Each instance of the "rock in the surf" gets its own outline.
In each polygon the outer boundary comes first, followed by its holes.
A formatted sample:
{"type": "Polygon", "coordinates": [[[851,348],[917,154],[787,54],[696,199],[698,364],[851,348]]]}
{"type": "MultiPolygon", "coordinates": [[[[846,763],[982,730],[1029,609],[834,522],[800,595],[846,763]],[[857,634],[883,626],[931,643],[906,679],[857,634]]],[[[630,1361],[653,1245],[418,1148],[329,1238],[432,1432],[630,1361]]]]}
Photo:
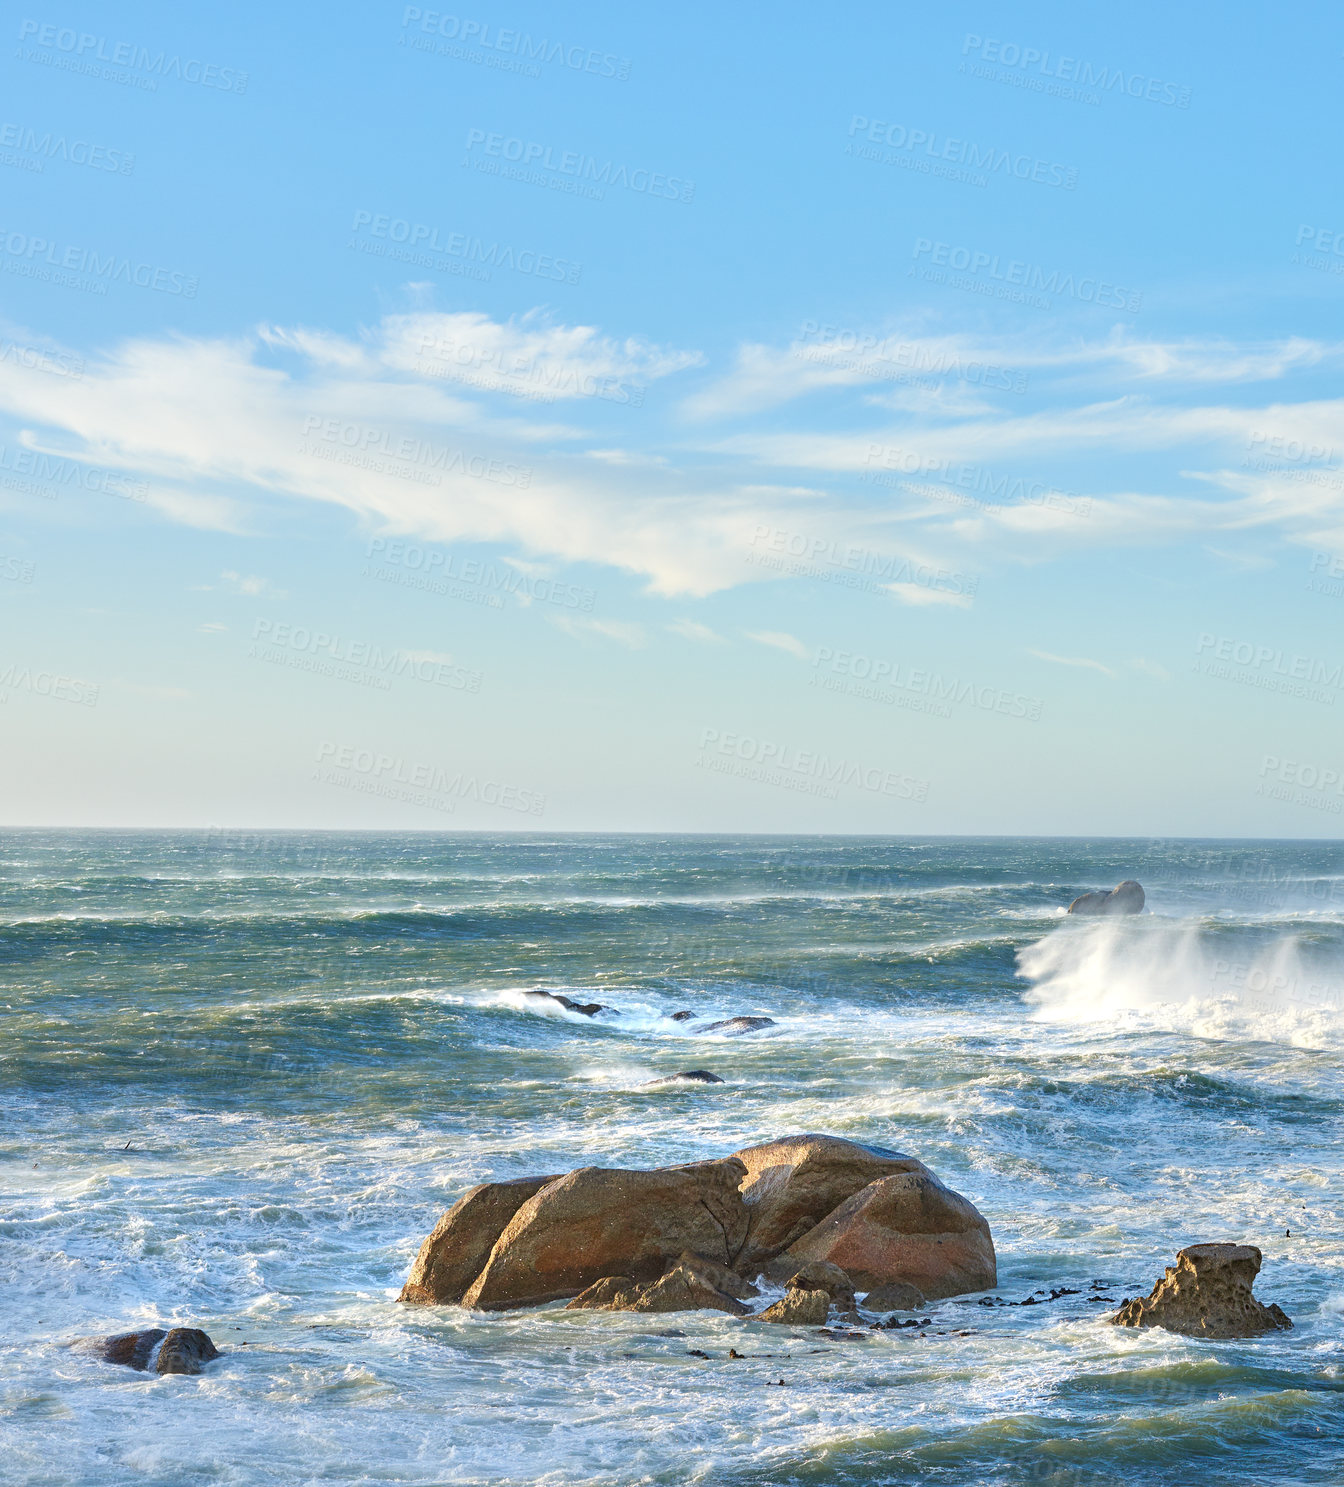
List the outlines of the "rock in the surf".
{"type": "Polygon", "coordinates": [[[486,1310],[535,1305],[575,1296],[603,1277],[623,1274],[645,1283],[662,1277],[668,1263],[686,1250],[729,1264],[746,1237],[747,1214],[738,1189],[745,1170],[739,1161],[730,1158],[656,1170],[581,1168],[542,1187],[519,1208],[499,1238],[481,1272],[462,1299],[465,1306],[486,1310]]]}
{"type": "MultiPolygon", "coordinates": [[[[932,1175],[918,1159],[894,1151],[812,1132],[743,1149],[734,1154],[747,1168],[742,1194],[749,1212],[749,1239],[735,1266],[746,1275],[780,1254],[854,1194],[878,1178],[900,1173],[932,1175]]],[[[796,1266],[812,1256],[796,1258],[796,1266]]]]}
{"type": "Polygon", "coordinates": [[[823,1290],[790,1289],[783,1299],[761,1312],[755,1320],[764,1322],[803,1326],[821,1326],[826,1322],[832,1298],[823,1290]]]}
{"type": "Polygon", "coordinates": [[[440,1220],[423,1243],[398,1300],[413,1304],[458,1303],[484,1267],[495,1244],[521,1206],[555,1178],[555,1174],[473,1186],[440,1220]]]}
{"type": "Polygon", "coordinates": [[[996,1284],[996,1257],[988,1223],[974,1205],[926,1171],[903,1173],[878,1179],[848,1199],[788,1248],[790,1258],[828,1261],[842,1269],[857,1288],[870,1290],[894,1282],[912,1283],[929,1300],[990,1288],[996,1284]]]}
{"type": "Polygon", "coordinates": [[[1186,1335],[1220,1339],[1250,1337],[1292,1328],[1293,1323],[1277,1304],[1263,1305],[1251,1291],[1263,1260],[1258,1247],[1231,1243],[1205,1243],[1186,1247],[1178,1253],[1175,1266],[1169,1266],[1148,1297],[1127,1300],[1111,1319],[1117,1325],[1142,1328],[1155,1326],[1186,1335]]]}
{"type": "Polygon", "coordinates": [[[642,1087],[653,1088],[664,1086],[695,1084],[701,1085],[720,1084],[724,1083],[723,1079],[707,1070],[689,1070],[662,1077],[648,1082],[642,1087]]]}
{"type": "Polygon", "coordinates": [[[1137,914],[1143,910],[1145,903],[1145,894],[1141,885],[1135,880],[1125,880],[1108,893],[1094,892],[1082,895],[1071,903],[1068,910],[1070,914],[1090,916],[1105,916],[1137,914]]]}
{"type": "Polygon", "coordinates": [[[665,1312],[712,1309],[743,1316],[748,1310],[740,1301],[759,1293],[727,1267],[685,1251],[658,1280],[641,1286],[628,1276],[605,1277],[568,1302],[567,1309],[620,1310],[638,1312],[665,1312]]]}
{"type": "Polygon", "coordinates": [[[154,1328],[109,1337],[101,1340],[100,1351],[106,1361],[143,1371],[151,1368],[158,1374],[200,1374],[205,1364],[221,1355],[205,1331],[195,1328],[175,1327],[170,1329],[154,1328]]]}
{"type": "Polygon", "coordinates": [[[890,1282],[873,1289],[865,1296],[863,1304],[868,1311],[888,1311],[924,1309],[926,1299],[916,1286],[905,1282],[890,1282]]]}
{"type": "Polygon", "coordinates": [[[902,1283],[933,1299],[994,1285],[994,1250],[987,1223],[969,1201],[943,1186],[921,1162],[900,1152],[812,1133],[761,1144],[716,1161],[652,1170],[584,1168],[558,1178],[539,1177],[477,1187],[445,1214],[423,1245],[401,1294],[405,1302],[454,1302],[491,1311],[577,1297],[600,1285],[582,1304],[631,1309],[655,1283],[661,1286],[646,1304],[689,1306],[707,1289],[737,1300],[755,1294],[746,1283],[759,1274],[798,1290],[821,1291],[851,1309],[854,1291],[902,1283]],[[667,1279],[680,1266],[687,1274],[667,1279]]]}
{"type": "Polygon", "coordinates": [[[682,1022],[692,1020],[695,1015],[694,1012],[688,1009],[683,1009],[671,1014],[671,1020],[675,1022],[682,1022]]]}
{"type": "Polygon", "coordinates": [[[595,1002],[581,1003],[563,994],[552,993],[537,989],[526,991],[528,998],[539,999],[562,1006],[567,1010],[592,1018],[599,1012],[615,1010],[603,1004],[595,1002]]]}
{"type": "Polygon", "coordinates": [[[733,1018],[717,1021],[695,1030],[697,1035],[715,1032],[731,1035],[738,1035],[776,1025],[775,1020],[767,1016],[735,1016],[733,1018]]]}

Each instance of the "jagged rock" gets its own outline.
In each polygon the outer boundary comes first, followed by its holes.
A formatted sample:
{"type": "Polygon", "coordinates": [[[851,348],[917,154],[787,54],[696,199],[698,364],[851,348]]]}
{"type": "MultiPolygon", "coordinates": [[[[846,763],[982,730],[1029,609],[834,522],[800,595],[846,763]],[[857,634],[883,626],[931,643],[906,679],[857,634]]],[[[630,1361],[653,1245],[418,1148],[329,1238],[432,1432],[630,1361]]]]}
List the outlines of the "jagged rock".
{"type": "Polygon", "coordinates": [[[205,1364],[221,1355],[209,1337],[202,1329],[175,1327],[171,1329],[153,1328],[109,1337],[101,1341],[100,1348],[103,1358],[109,1362],[128,1366],[143,1371],[152,1367],[157,1374],[200,1374],[205,1364]]]}
{"type": "Polygon", "coordinates": [[[1260,1304],[1251,1291],[1262,1262],[1261,1250],[1253,1246],[1228,1243],[1205,1243],[1186,1247],[1178,1253],[1176,1265],[1168,1267],[1147,1298],[1128,1299],[1111,1319],[1117,1325],[1143,1328],[1156,1326],[1181,1334],[1214,1338],[1252,1337],[1276,1330],[1292,1329],[1293,1324],[1277,1304],[1260,1304]]]}
{"type": "Polygon", "coordinates": [[[459,1302],[484,1267],[497,1240],[523,1204],[558,1175],[552,1175],[481,1184],[469,1190],[439,1221],[422,1245],[398,1299],[409,1304],[442,1304],[459,1302]]]}
{"type": "Polygon", "coordinates": [[[847,1274],[837,1266],[824,1261],[808,1261],[801,1264],[787,1282],[787,1290],[824,1291],[836,1305],[847,1311],[852,1310],[855,1304],[854,1288],[847,1274]]]}
{"type": "Polygon", "coordinates": [[[638,1296],[642,1288],[630,1276],[608,1276],[597,1281],[568,1302],[565,1309],[630,1310],[630,1305],[638,1296]]]}
{"type": "Polygon", "coordinates": [[[671,1020],[675,1022],[682,1022],[691,1020],[696,1015],[690,1010],[684,1009],[671,1014],[671,1020]]]}
{"type": "Polygon", "coordinates": [[[992,1287],[996,1282],[996,1260],[988,1223],[970,1201],[948,1188],[926,1171],[888,1176],[868,1184],[789,1247],[790,1258],[826,1260],[842,1268],[857,1288],[871,1290],[897,1280],[916,1285],[927,1299],[936,1299],[992,1287]]]}
{"type": "MultiPolygon", "coordinates": [[[[749,1276],[810,1230],[847,1199],[878,1178],[900,1173],[931,1175],[920,1161],[898,1152],[812,1132],[739,1150],[735,1155],[748,1169],[742,1192],[749,1212],[749,1238],[734,1267],[749,1276]]],[[[811,1258],[828,1258],[823,1255],[798,1256],[796,1266],[811,1258]]]]}
{"type": "Polygon", "coordinates": [[[825,1290],[792,1289],[787,1292],[785,1297],[760,1313],[755,1320],[765,1322],[804,1326],[821,1326],[827,1321],[831,1298],[825,1290]]]}
{"type": "Polygon", "coordinates": [[[746,1171],[740,1161],[730,1158],[650,1171],[583,1167],[542,1187],[519,1207],[497,1240],[483,1269],[461,1300],[468,1308],[491,1309],[537,1305],[574,1296],[604,1277],[625,1274],[642,1283],[657,1279],[684,1249],[728,1262],[736,1255],[746,1237],[747,1214],[738,1187],[746,1171]]]}
{"type": "Polygon", "coordinates": [[[870,1290],[864,1300],[864,1307],[871,1311],[886,1311],[923,1309],[926,1299],[916,1286],[905,1282],[891,1282],[870,1290]]]}
{"type": "Polygon", "coordinates": [[[1108,893],[1096,892],[1081,895],[1070,904],[1068,913],[1082,915],[1127,915],[1141,912],[1145,904],[1145,894],[1141,885],[1135,880],[1126,880],[1108,893]]]}
{"type": "Polygon", "coordinates": [[[705,1309],[714,1309],[742,1316],[748,1311],[739,1298],[757,1295],[757,1291],[728,1268],[684,1252],[679,1260],[660,1279],[641,1287],[629,1276],[607,1277],[597,1282],[567,1304],[567,1309],[624,1310],[638,1312],[668,1312],[705,1309]]]}
{"type": "Polygon", "coordinates": [[[643,1087],[650,1088],[673,1085],[698,1084],[724,1084],[723,1079],[707,1070],[689,1070],[662,1077],[648,1082],[643,1087]]]}
{"type": "Polygon", "coordinates": [[[776,1025],[775,1020],[766,1016],[736,1016],[729,1019],[717,1021],[695,1030],[697,1035],[715,1032],[719,1032],[728,1035],[738,1035],[776,1025]]]}

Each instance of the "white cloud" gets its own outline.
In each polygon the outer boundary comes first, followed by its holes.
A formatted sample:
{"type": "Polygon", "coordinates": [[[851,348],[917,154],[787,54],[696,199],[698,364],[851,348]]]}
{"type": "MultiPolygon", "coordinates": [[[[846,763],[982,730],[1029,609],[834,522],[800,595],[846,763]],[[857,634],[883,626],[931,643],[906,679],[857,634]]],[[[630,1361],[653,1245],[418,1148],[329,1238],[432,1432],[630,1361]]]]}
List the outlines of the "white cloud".
{"type": "Polygon", "coordinates": [[[687,639],[703,643],[723,643],[723,638],[709,627],[701,623],[687,619],[681,618],[668,623],[664,628],[669,632],[687,639]]]}
{"type": "Polygon", "coordinates": [[[1029,649],[1028,654],[1050,663],[1075,668],[1091,669],[1113,679],[1117,674],[1113,669],[1094,659],[1082,657],[1067,657],[1036,649],[1029,649]]]}
{"type": "Polygon", "coordinates": [[[646,644],[645,629],[639,624],[565,615],[549,615],[550,622],[567,633],[579,637],[593,636],[612,641],[632,649],[642,648],[646,644]]]}
{"type": "Polygon", "coordinates": [[[771,631],[745,632],[747,638],[759,644],[781,650],[800,659],[806,660],[810,659],[811,653],[803,643],[787,632],[771,631]]]}
{"type": "Polygon", "coordinates": [[[1141,657],[1131,659],[1130,664],[1134,669],[1162,681],[1168,681],[1172,679],[1170,672],[1159,663],[1141,657]]]}
{"type": "Polygon", "coordinates": [[[911,581],[901,580],[883,586],[884,590],[905,604],[919,607],[939,606],[966,608],[972,604],[971,595],[945,588],[937,588],[911,581]]]}

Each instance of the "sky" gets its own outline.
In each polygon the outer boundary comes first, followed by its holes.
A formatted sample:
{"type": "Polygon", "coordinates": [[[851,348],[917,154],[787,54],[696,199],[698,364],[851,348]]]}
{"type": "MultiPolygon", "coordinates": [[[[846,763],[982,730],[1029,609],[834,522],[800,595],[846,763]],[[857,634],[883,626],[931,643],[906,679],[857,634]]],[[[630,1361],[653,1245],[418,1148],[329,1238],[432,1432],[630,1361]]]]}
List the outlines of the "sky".
{"type": "Polygon", "coordinates": [[[1332,837],[1344,836],[1344,323],[1344,165],[1334,139],[1344,70],[1344,13],[1330,6],[856,4],[844,7],[488,3],[458,12],[397,4],[41,5],[10,11],[0,126],[0,719],[8,825],[1332,837]]]}

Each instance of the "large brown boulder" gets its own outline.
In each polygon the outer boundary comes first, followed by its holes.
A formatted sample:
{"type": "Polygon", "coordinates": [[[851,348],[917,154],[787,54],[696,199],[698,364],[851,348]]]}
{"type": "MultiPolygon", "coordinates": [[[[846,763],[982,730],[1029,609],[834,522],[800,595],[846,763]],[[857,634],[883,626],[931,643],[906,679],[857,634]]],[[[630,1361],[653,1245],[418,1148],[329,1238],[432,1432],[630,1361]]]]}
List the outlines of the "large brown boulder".
{"type": "Polygon", "coordinates": [[[742,1162],[729,1158],[649,1171],[584,1167],[545,1185],[519,1207],[497,1240],[483,1269],[461,1300],[466,1306],[485,1310],[534,1305],[575,1296],[603,1277],[624,1276],[643,1283],[658,1279],[684,1249],[725,1264],[733,1262],[747,1235],[747,1210],[738,1189],[746,1173],[742,1162]]]}
{"type": "Polygon", "coordinates": [[[221,1355],[203,1329],[176,1327],[171,1329],[154,1328],[108,1337],[98,1343],[99,1350],[106,1361],[131,1367],[142,1371],[151,1369],[158,1374],[200,1374],[205,1364],[221,1355]]]}
{"type": "Polygon", "coordinates": [[[789,1259],[829,1261],[844,1271],[858,1290],[872,1290],[897,1281],[914,1285],[926,1299],[937,1299],[992,1287],[996,1284],[996,1258],[988,1223],[971,1202],[923,1170],[879,1178],[855,1194],[789,1247],[789,1259]]]}
{"type": "Polygon", "coordinates": [[[552,1175],[477,1185],[468,1191],[439,1221],[422,1245],[398,1299],[411,1304],[458,1303],[484,1267],[495,1244],[520,1207],[541,1188],[557,1179],[552,1175]]]}
{"type": "Polygon", "coordinates": [[[1203,1243],[1180,1250],[1175,1266],[1169,1266],[1148,1297],[1127,1300],[1111,1320],[1118,1325],[1142,1328],[1156,1326],[1181,1334],[1214,1338],[1252,1337],[1276,1330],[1291,1329],[1293,1324],[1277,1304],[1263,1305],[1252,1295],[1252,1286],[1262,1262],[1261,1250],[1253,1246],[1228,1243],[1203,1243]]]}
{"type": "Polygon", "coordinates": [[[1096,892],[1081,895],[1070,904],[1068,912],[1075,915],[1102,916],[1136,914],[1142,911],[1146,902],[1143,887],[1136,880],[1125,880],[1108,893],[1096,892]]]}
{"type": "Polygon", "coordinates": [[[749,1213],[748,1238],[735,1266],[743,1275],[752,1275],[844,1202],[876,1179],[896,1174],[914,1173],[932,1176],[919,1160],[894,1151],[821,1134],[804,1134],[742,1149],[733,1155],[747,1168],[741,1192],[749,1213]]]}

